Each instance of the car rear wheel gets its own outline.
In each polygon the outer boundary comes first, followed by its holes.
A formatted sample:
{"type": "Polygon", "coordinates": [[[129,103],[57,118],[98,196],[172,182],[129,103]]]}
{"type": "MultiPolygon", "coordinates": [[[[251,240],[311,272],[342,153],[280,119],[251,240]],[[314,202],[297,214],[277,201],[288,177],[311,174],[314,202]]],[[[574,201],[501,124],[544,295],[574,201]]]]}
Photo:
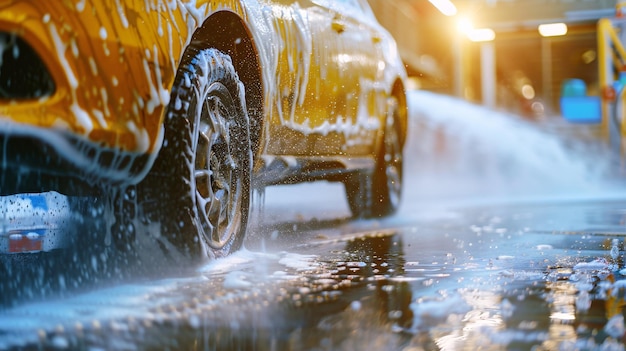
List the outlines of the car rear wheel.
{"type": "Polygon", "coordinates": [[[149,178],[151,191],[158,202],[152,205],[158,209],[161,224],[161,237],[165,246],[171,244],[186,256],[195,257],[203,252],[212,257],[223,256],[239,248],[242,244],[247,225],[250,202],[250,184],[252,155],[249,131],[249,119],[246,111],[243,85],[238,78],[229,56],[214,49],[201,50],[190,48],[185,55],[191,59],[180,69],[175,82],[165,123],[165,132],[163,145],[149,178]]]}
{"type": "Polygon", "coordinates": [[[403,156],[402,143],[400,135],[400,118],[398,102],[396,98],[389,98],[382,145],[379,149],[374,170],[370,173],[358,173],[350,175],[344,182],[348,203],[354,217],[365,218],[383,217],[393,213],[399,208],[402,190],[403,172],[403,156]]]}

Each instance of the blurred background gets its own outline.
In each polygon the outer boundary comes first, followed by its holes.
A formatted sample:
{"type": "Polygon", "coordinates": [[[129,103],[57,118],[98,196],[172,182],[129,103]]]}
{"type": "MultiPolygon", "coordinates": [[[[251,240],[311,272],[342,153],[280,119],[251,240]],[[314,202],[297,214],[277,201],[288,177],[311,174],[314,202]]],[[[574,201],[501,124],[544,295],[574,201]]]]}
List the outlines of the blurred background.
{"type": "Polygon", "coordinates": [[[574,78],[584,83],[585,94],[599,96],[598,37],[598,21],[602,18],[615,18],[618,0],[369,0],[377,18],[395,37],[410,74],[412,87],[452,95],[490,107],[506,110],[531,119],[540,119],[561,114],[559,100],[566,82],[574,78]]]}

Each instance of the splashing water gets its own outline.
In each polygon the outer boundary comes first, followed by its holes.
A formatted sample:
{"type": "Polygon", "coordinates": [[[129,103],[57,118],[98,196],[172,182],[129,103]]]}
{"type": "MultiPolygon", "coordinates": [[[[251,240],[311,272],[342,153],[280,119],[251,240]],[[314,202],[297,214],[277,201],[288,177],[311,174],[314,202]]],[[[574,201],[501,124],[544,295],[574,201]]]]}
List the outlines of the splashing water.
{"type": "Polygon", "coordinates": [[[451,97],[422,91],[414,91],[409,94],[410,124],[410,134],[405,152],[407,162],[405,181],[409,195],[417,199],[434,199],[468,197],[484,199],[492,198],[580,197],[616,195],[617,190],[623,194],[624,188],[619,186],[615,179],[618,174],[616,159],[600,141],[586,142],[579,138],[549,132],[539,124],[535,124],[508,113],[492,110],[451,97]]]}

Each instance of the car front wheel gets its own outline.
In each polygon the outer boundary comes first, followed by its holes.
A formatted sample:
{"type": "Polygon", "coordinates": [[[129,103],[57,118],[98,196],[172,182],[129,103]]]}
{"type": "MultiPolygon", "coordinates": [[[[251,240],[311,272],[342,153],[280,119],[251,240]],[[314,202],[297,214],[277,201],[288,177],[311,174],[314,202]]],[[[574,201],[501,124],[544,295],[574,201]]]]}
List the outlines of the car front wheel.
{"type": "Polygon", "coordinates": [[[225,256],[242,245],[247,225],[250,202],[250,183],[252,158],[248,116],[246,110],[243,85],[238,78],[229,56],[215,49],[199,49],[191,48],[187,50],[188,63],[179,70],[173,89],[166,119],[163,145],[149,178],[152,197],[159,201],[151,207],[158,209],[163,245],[171,244],[186,256],[195,257],[203,253],[211,257],[225,256]]]}

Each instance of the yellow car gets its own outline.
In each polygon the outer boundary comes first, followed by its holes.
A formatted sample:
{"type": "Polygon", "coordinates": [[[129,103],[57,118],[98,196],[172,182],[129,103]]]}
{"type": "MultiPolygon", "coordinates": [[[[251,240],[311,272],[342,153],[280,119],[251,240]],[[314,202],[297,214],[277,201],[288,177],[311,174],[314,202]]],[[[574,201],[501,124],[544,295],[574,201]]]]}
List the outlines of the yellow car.
{"type": "MultiPolygon", "coordinates": [[[[252,190],[270,185],[319,180],[343,181],[354,216],[369,217],[391,214],[399,205],[402,180],[402,152],[408,124],[404,82],[406,74],[393,39],[378,23],[365,0],[66,0],[62,1],[0,0],[0,196],[53,192],[73,196],[99,196],[109,198],[120,223],[136,224],[142,216],[160,224],[156,233],[153,225],[150,234],[166,248],[174,247],[187,256],[222,256],[240,247],[245,234],[252,190]],[[136,203],[138,210],[124,210],[124,201],[136,203]]],[[[116,236],[130,235],[133,229],[125,229],[116,236]]]]}

